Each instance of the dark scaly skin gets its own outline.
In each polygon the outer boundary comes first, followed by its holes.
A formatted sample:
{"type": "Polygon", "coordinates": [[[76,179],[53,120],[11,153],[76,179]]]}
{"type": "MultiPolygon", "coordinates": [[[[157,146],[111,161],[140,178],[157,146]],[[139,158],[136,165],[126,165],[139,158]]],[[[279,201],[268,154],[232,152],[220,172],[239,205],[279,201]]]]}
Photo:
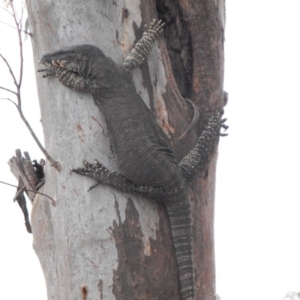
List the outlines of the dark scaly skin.
{"type": "Polygon", "coordinates": [[[124,67],[128,70],[132,70],[138,67],[144,60],[148,55],[156,38],[163,30],[164,23],[160,20],[156,22],[156,20],[153,20],[151,24],[148,27],[147,23],[144,27],[143,37],[138,41],[132,50],[126,58],[123,64],[124,67]]]}
{"type": "MultiPolygon", "coordinates": [[[[130,54],[123,67],[115,63],[103,54],[101,50],[91,45],[80,45],[44,55],[41,61],[46,67],[42,70],[47,72],[44,77],[52,75],[58,78],[60,82],[71,89],[92,92],[95,103],[104,116],[113,151],[121,173],[111,172],[97,161],[93,164],[86,162],[84,167],[71,170],[75,173],[93,178],[99,183],[108,185],[122,191],[139,193],[165,203],[170,220],[179,274],[182,300],[194,300],[194,281],[190,203],[188,198],[186,180],[192,177],[195,172],[213,151],[219,136],[221,127],[225,127],[220,119],[222,115],[218,113],[210,118],[206,127],[193,150],[179,164],[176,160],[172,150],[168,145],[164,134],[156,123],[147,107],[137,93],[129,70],[137,66],[147,55],[151,48],[147,45],[147,51],[140,53],[143,59],[130,59],[130,54]]],[[[143,38],[138,44],[141,48],[143,38]]],[[[157,27],[160,32],[161,27],[157,27]]]]}

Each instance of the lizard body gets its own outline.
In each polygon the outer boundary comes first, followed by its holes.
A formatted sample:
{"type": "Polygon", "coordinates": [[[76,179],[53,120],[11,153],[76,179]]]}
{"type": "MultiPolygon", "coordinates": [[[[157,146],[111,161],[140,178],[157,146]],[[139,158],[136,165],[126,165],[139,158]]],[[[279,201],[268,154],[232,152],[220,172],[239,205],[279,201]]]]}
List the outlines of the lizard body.
{"type": "Polygon", "coordinates": [[[178,268],[182,300],[194,300],[194,279],[192,245],[192,230],[190,204],[188,197],[186,180],[191,178],[198,168],[213,150],[220,133],[220,128],[225,126],[220,119],[222,114],[218,113],[210,118],[194,149],[178,164],[173,153],[161,128],[157,125],[150,112],[136,91],[130,71],[141,63],[147,55],[155,38],[161,32],[162,24],[153,22],[147,30],[149,34],[144,35],[122,66],[117,64],[103,54],[101,50],[91,45],[79,45],[44,55],[41,61],[46,68],[40,71],[47,71],[44,77],[53,75],[63,84],[72,89],[91,92],[95,102],[104,116],[111,145],[121,173],[111,172],[97,161],[93,165],[85,161],[85,167],[72,170],[73,172],[93,178],[99,183],[109,185],[122,191],[139,193],[165,203],[170,220],[178,268]]]}

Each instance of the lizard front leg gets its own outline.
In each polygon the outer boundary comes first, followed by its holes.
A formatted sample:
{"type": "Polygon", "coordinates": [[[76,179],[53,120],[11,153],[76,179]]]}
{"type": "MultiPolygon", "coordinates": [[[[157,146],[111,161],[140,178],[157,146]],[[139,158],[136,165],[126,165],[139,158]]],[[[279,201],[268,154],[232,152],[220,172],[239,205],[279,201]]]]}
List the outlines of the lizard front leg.
{"type": "Polygon", "coordinates": [[[144,30],[142,38],[139,40],[124,61],[123,65],[126,69],[131,71],[132,70],[138,67],[145,59],[147,57],[156,38],[163,30],[164,23],[160,20],[156,22],[155,18],[149,26],[145,25],[143,30],[144,30]]]}
{"type": "Polygon", "coordinates": [[[80,175],[86,176],[92,178],[98,182],[96,185],[92,186],[89,190],[95,187],[99,184],[104,184],[112,187],[124,192],[132,192],[142,194],[151,197],[158,198],[162,198],[167,196],[166,191],[160,187],[144,186],[136,184],[129,180],[119,173],[110,171],[96,160],[95,159],[95,164],[87,163],[89,162],[84,161],[84,168],[80,168],[72,169],[71,171],[80,175]]]}

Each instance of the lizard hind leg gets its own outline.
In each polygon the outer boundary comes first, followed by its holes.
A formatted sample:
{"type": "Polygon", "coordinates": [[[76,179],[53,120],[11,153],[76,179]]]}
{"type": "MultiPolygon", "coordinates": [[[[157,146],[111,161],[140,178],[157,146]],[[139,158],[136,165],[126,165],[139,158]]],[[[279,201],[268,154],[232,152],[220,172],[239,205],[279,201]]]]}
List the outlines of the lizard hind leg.
{"type": "Polygon", "coordinates": [[[209,118],[208,122],[198,140],[195,146],[182,160],[179,165],[182,171],[183,177],[188,180],[192,179],[197,170],[200,169],[203,164],[208,158],[214,149],[218,140],[219,136],[224,136],[228,134],[220,133],[222,127],[225,131],[229,127],[223,123],[227,120],[225,119],[221,119],[221,113],[217,113],[209,118]]]}

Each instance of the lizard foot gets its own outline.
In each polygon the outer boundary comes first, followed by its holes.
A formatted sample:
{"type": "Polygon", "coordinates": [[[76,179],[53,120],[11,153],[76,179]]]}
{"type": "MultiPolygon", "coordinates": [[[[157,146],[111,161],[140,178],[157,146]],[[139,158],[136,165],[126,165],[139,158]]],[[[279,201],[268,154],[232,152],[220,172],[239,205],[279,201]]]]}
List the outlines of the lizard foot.
{"type": "Polygon", "coordinates": [[[89,191],[96,187],[97,186],[102,183],[106,185],[109,180],[109,177],[110,171],[101,164],[96,160],[95,159],[95,164],[92,164],[86,161],[83,162],[84,166],[84,168],[80,168],[72,169],[71,172],[81,175],[89,177],[95,179],[98,183],[92,186],[87,190],[89,191]]]}
{"type": "Polygon", "coordinates": [[[138,41],[132,50],[126,58],[123,65],[126,69],[130,71],[138,67],[145,60],[149,53],[155,40],[157,37],[163,30],[165,23],[160,20],[155,20],[155,18],[149,26],[145,25],[143,34],[142,38],[138,41]]]}
{"type": "Polygon", "coordinates": [[[90,177],[94,177],[89,175],[91,175],[97,172],[98,173],[109,173],[109,170],[106,168],[96,160],[95,159],[95,164],[92,164],[86,161],[83,161],[84,167],[85,168],[80,168],[72,169],[71,171],[80,175],[88,176],[90,177]]]}

